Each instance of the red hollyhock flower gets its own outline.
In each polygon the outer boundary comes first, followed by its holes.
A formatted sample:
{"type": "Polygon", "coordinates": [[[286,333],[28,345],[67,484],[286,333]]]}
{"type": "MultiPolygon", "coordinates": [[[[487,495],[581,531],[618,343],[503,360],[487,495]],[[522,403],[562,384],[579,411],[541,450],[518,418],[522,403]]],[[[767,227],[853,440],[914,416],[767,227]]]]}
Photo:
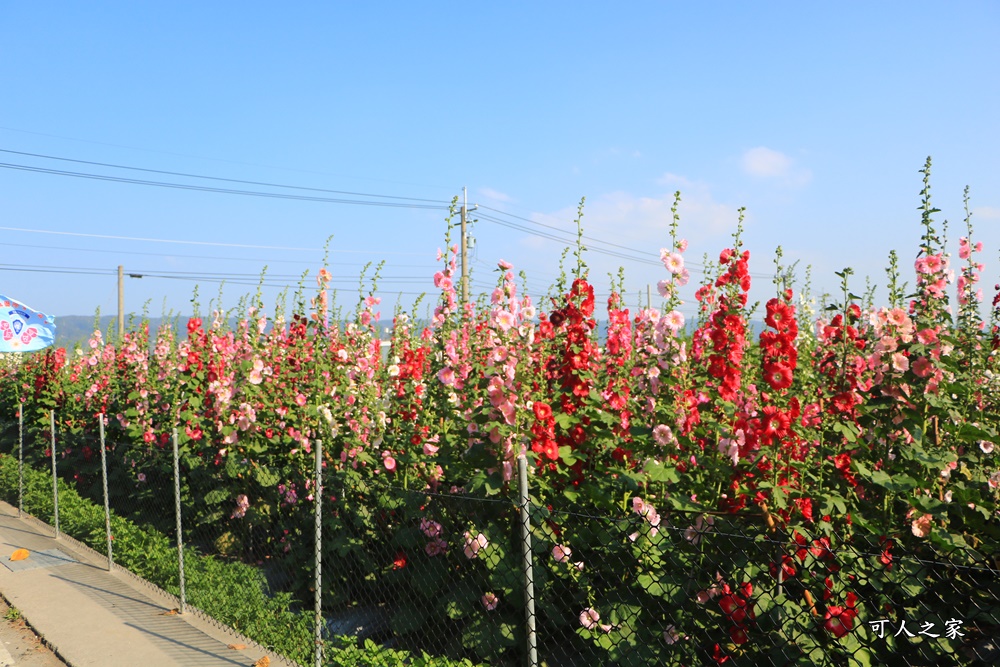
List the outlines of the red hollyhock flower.
{"type": "Polygon", "coordinates": [[[538,420],[546,420],[552,417],[552,409],[547,403],[541,402],[534,402],[532,408],[533,412],[538,420]]]}
{"type": "MultiPolygon", "coordinates": [[[[851,606],[845,607],[834,605],[828,607],[824,619],[824,627],[832,634],[839,639],[852,630],[854,618],[857,616],[857,612],[851,606]]],[[[850,596],[854,594],[849,594],[848,598],[850,601],[850,596]]]]}
{"type": "Polygon", "coordinates": [[[393,569],[400,569],[404,568],[407,564],[407,557],[403,551],[399,551],[396,555],[393,562],[393,569]]]}
{"type": "Polygon", "coordinates": [[[764,374],[764,378],[771,388],[775,390],[782,390],[787,389],[791,386],[793,379],[792,369],[788,365],[781,363],[770,363],[765,365],[764,374]]]}

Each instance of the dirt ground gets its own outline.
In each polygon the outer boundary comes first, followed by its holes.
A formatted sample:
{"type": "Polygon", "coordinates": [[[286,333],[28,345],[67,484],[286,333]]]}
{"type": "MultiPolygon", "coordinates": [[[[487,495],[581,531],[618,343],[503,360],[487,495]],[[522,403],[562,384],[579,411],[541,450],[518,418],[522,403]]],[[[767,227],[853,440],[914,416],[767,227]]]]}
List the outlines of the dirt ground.
{"type": "Polygon", "coordinates": [[[16,609],[13,609],[0,597],[0,667],[66,667],[66,663],[59,659],[30,628],[16,609]]]}

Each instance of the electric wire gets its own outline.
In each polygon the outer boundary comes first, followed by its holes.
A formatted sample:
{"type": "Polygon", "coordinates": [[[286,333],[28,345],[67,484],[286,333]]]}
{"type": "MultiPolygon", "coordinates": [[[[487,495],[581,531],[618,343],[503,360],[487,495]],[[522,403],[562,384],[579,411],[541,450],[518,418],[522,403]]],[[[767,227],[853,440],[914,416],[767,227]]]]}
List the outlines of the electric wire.
{"type": "Polygon", "coordinates": [[[159,174],[176,176],[267,187],[290,189],[364,197],[394,199],[448,205],[447,201],[401,196],[367,193],[274,183],[237,179],[155,169],[77,159],[33,153],[0,148],[0,152],[5,153],[74,163],[159,174]]]}
{"type": "Polygon", "coordinates": [[[372,201],[266,192],[254,190],[243,190],[139,179],[82,172],[77,172],[9,163],[0,163],[0,168],[110,182],[203,192],[288,200],[399,208],[433,210],[448,210],[450,206],[439,204],[427,204],[381,201],[372,201]]]}

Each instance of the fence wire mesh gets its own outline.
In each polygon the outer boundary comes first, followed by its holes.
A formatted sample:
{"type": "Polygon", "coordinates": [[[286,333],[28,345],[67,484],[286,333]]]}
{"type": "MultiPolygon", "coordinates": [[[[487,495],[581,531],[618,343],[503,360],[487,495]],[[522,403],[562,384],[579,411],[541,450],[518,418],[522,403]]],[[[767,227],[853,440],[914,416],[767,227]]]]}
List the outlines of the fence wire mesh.
{"type": "MultiPolygon", "coordinates": [[[[867,534],[861,526],[840,535],[823,521],[784,528],[760,514],[692,513],[656,509],[663,500],[625,492],[614,505],[559,512],[535,501],[529,502],[530,548],[524,542],[516,487],[486,497],[457,487],[409,489],[400,479],[325,468],[320,499],[308,474],[292,480],[239,456],[209,460],[182,450],[178,460],[187,599],[223,623],[303,664],[314,664],[315,502],[322,503],[322,611],[323,664],[402,664],[426,653],[429,665],[531,665],[531,629],[539,665],[570,667],[586,665],[1000,665],[1000,561],[965,544],[951,547],[901,534],[889,537],[867,534]],[[343,656],[362,645],[368,657],[349,662],[343,656]],[[531,554],[530,588],[527,584],[525,552],[531,554]],[[274,504],[258,501],[268,493],[279,499],[274,504]],[[534,615],[525,614],[531,590],[534,615]]],[[[169,432],[140,443],[107,439],[107,476],[115,561],[173,594],[180,593],[173,450],[169,432]]],[[[55,419],[62,530],[102,552],[106,542],[99,424],[62,424],[55,419]]],[[[16,418],[3,424],[0,482],[3,499],[54,526],[51,468],[51,430],[39,415],[19,429],[16,418]],[[22,437],[26,472],[20,499],[17,454],[22,437]]]]}

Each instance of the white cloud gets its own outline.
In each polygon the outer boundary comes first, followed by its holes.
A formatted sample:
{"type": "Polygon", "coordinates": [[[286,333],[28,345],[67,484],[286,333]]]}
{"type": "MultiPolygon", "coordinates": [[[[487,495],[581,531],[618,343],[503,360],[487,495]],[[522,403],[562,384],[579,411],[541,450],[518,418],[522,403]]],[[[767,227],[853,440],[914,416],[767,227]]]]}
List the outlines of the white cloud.
{"type": "MultiPolygon", "coordinates": [[[[737,207],[714,200],[707,184],[696,182],[675,174],[666,174],[656,182],[671,191],[660,196],[639,196],[623,191],[609,192],[586,200],[582,222],[585,235],[653,253],[668,243],[674,198],[673,190],[681,190],[681,198],[677,211],[680,218],[679,234],[690,241],[693,247],[708,244],[714,246],[734,231],[738,221],[737,207]]],[[[569,234],[576,234],[572,222],[577,216],[576,206],[564,208],[549,215],[533,214],[532,218],[542,223],[561,227],[569,234]]]]}
{"type": "Polygon", "coordinates": [[[480,187],[477,192],[485,197],[500,202],[511,202],[512,198],[507,194],[488,187],[480,187]]]}
{"type": "Polygon", "coordinates": [[[987,219],[991,220],[1000,219],[1000,208],[989,206],[980,206],[972,209],[973,221],[977,218],[982,219],[987,219]]]}
{"type": "Polygon", "coordinates": [[[744,172],[753,177],[764,179],[771,179],[788,186],[801,186],[808,183],[812,177],[811,170],[796,166],[792,158],[778,151],[763,146],[759,146],[748,150],[742,155],[741,162],[744,172]]]}

